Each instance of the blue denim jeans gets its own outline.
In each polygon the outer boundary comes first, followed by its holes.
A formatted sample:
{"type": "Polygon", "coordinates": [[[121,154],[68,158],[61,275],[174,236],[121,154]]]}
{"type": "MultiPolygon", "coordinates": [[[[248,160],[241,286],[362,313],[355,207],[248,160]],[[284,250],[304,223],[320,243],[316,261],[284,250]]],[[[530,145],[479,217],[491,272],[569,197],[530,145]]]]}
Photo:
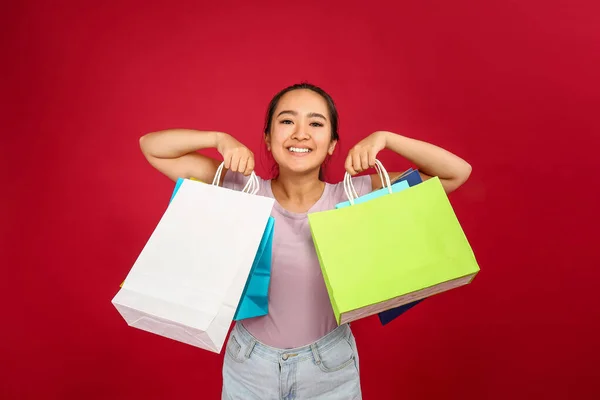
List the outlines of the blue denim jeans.
{"type": "Polygon", "coordinates": [[[359,360],[354,337],[348,325],[342,325],[316,342],[309,345],[293,349],[279,349],[268,346],[256,340],[240,323],[236,323],[227,343],[223,368],[223,379],[222,400],[307,400],[311,399],[346,400],[362,399],[359,373],[359,360]]]}

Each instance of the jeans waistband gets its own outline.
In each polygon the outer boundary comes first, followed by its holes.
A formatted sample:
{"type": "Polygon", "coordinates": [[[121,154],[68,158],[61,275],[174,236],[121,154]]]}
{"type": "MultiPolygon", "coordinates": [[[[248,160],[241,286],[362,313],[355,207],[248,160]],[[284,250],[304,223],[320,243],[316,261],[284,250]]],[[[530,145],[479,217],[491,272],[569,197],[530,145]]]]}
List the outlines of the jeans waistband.
{"type": "Polygon", "coordinates": [[[348,324],[341,325],[317,341],[307,345],[290,349],[282,349],[269,346],[257,340],[240,322],[237,321],[232,332],[238,341],[241,341],[246,349],[246,357],[250,357],[251,353],[255,353],[264,359],[277,363],[283,360],[288,362],[301,361],[311,358],[319,358],[319,354],[326,351],[340,340],[348,340],[352,333],[348,324]]]}

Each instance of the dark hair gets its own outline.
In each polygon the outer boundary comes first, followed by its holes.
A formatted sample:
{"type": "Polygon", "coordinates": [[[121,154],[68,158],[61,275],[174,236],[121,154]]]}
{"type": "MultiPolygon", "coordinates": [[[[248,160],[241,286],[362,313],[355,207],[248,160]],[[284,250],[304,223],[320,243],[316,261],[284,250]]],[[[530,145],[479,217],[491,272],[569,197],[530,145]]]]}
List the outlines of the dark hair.
{"type": "MultiPolygon", "coordinates": [[[[266,135],[270,133],[274,113],[282,96],[291,91],[303,89],[310,90],[318,94],[325,99],[328,109],[331,126],[331,140],[339,140],[338,125],[338,113],[334,102],[331,96],[321,88],[315,85],[309,83],[303,82],[285,88],[276,94],[272,99],[269,104],[266,115],[264,129],[264,134],[266,135]]],[[[323,179],[322,168],[319,173],[319,178],[323,179]]]]}

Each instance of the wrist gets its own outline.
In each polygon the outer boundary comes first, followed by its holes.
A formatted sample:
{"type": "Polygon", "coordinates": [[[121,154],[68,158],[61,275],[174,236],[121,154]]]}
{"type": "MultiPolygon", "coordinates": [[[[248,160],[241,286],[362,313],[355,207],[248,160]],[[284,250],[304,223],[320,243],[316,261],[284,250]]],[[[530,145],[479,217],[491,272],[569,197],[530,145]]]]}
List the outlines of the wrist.
{"type": "Polygon", "coordinates": [[[380,142],[384,148],[387,148],[390,140],[390,137],[395,134],[387,131],[377,131],[373,133],[380,142]]]}
{"type": "Polygon", "coordinates": [[[228,134],[223,132],[213,132],[214,136],[213,141],[213,147],[219,150],[221,143],[223,143],[228,134]]]}

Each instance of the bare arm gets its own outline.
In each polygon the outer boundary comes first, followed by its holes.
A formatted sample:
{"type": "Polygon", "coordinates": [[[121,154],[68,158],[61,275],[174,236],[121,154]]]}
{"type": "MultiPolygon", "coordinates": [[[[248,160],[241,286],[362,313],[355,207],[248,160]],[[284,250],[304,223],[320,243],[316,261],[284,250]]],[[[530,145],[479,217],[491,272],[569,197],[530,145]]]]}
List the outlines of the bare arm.
{"type": "MultiPolygon", "coordinates": [[[[221,162],[212,158],[200,154],[196,151],[207,148],[216,148],[224,156],[225,168],[248,175],[254,168],[253,155],[245,146],[226,133],[213,131],[201,131],[186,129],[172,129],[145,134],[140,139],[140,146],[143,154],[151,165],[174,181],[180,178],[188,178],[193,177],[205,182],[212,182],[217,169],[221,162]]],[[[225,170],[221,176],[221,184],[225,174],[225,170]]]]}
{"type": "MultiPolygon", "coordinates": [[[[446,192],[449,193],[455,190],[468,180],[472,169],[471,165],[461,158],[444,149],[429,143],[399,135],[391,132],[381,131],[374,134],[381,135],[384,139],[386,148],[400,155],[417,166],[424,181],[436,175],[440,180],[446,192]]],[[[373,186],[381,187],[378,175],[373,175],[373,186]]],[[[402,173],[390,173],[390,178],[393,179],[402,173]]]]}

